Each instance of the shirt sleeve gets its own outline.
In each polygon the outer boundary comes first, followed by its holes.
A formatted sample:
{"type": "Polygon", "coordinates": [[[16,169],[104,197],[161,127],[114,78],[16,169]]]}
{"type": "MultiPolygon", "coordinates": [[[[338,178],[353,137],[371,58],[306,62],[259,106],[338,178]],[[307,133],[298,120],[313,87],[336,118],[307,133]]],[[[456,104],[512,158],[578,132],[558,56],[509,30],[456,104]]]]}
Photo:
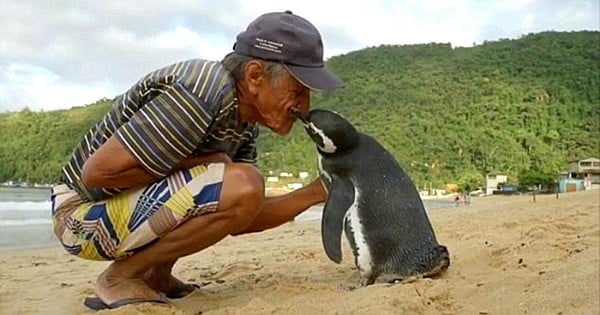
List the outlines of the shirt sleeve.
{"type": "Polygon", "coordinates": [[[232,159],[233,162],[240,162],[244,163],[257,164],[257,159],[256,140],[258,137],[259,129],[256,125],[251,131],[246,131],[252,134],[248,139],[244,140],[242,144],[232,159]]]}
{"type": "Polygon", "coordinates": [[[133,156],[137,159],[141,166],[154,175],[161,178],[169,174],[173,167],[184,158],[188,157],[191,153],[201,142],[213,118],[209,105],[192,93],[179,83],[164,84],[157,88],[159,93],[136,112],[128,122],[124,124],[114,134],[133,156]]]}

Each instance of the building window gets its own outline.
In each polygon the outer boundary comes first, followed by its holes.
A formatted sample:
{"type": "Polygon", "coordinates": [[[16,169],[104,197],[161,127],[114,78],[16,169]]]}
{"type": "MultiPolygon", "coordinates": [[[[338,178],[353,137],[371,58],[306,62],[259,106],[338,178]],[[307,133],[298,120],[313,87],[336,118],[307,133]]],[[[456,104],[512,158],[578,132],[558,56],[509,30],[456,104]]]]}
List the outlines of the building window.
{"type": "Polygon", "coordinates": [[[592,162],[590,161],[583,161],[578,164],[582,167],[590,167],[592,166],[592,162]]]}

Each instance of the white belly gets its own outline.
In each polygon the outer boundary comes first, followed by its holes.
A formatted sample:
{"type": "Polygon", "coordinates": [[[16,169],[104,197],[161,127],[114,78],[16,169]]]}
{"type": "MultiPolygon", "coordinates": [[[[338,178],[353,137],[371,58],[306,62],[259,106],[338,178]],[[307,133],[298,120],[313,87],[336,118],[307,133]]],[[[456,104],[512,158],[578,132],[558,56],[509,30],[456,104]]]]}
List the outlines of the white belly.
{"type": "Polygon", "coordinates": [[[372,260],[370,250],[366,241],[364,233],[364,228],[361,222],[358,211],[358,200],[361,192],[355,187],[354,201],[348,210],[345,221],[349,222],[356,248],[356,265],[360,272],[361,276],[368,277],[372,271],[372,260]]]}
{"type": "Polygon", "coordinates": [[[318,169],[320,174],[324,175],[327,179],[330,184],[331,182],[331,176],[323,169],[322,162],[322,156],[319,154],[317,154],[318,162],[318,169]]]}

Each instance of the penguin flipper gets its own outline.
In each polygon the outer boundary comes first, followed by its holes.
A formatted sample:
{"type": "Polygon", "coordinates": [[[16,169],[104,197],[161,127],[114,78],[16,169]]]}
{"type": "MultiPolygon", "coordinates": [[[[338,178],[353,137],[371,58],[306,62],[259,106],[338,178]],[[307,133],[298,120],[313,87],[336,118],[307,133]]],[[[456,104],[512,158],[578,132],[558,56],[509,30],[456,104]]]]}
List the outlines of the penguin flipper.
{"type": "Polygon", "coordinates": [[[355,192],[353,183],[348,179],[340,177],[336,175],[331,175],[331,182],[329,186],[329,193],[323,210],[322,225],[321,229],[323,245],[328,258],[336,263],[340,263],[342,259],[341,244],[341,237],[344,225],[345,216],[348,210],[354,201],[354,196],[355,192]]]}

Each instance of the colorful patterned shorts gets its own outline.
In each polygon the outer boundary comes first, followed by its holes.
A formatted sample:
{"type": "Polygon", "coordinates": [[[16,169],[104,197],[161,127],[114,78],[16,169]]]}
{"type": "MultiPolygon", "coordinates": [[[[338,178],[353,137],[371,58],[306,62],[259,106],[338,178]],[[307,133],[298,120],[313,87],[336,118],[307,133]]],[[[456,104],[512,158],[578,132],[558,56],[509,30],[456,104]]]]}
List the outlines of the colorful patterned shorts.
{"type": "Polygon", "coordinates": [[[144,246],[156,240],[176,227],[188,218],[216,211],[222,184],[224,164],[211,164],[207,166],[198,166],[191,169],[177,172],[149,186],[123,192],[109,199],[97,202],[85,202],[76,192],[65,185],[54,186],[52,194],[52,210],[55,234],[69,253],[86,259],[97,260],[118,260],[131,255],[144,246]]]}

